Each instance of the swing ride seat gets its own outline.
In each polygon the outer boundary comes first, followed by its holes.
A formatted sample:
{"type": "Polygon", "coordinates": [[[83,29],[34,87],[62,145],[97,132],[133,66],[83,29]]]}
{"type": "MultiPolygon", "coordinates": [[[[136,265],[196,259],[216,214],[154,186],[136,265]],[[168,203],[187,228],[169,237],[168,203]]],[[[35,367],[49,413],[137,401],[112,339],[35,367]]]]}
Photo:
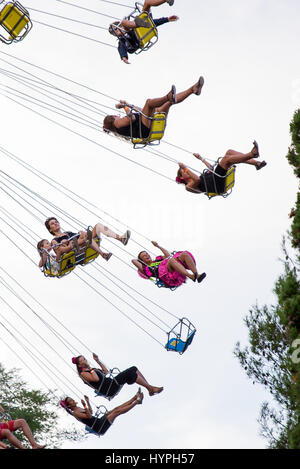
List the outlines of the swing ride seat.
{"type": "MultiPolygon", "coordinates": [[[[107,399],[109,401],[113,399],[116,395],[118,395],[121,390],[123,386],[124,385],[119,385],[119,389],[112,395],[111,396],[107,396],[106,394],[94,389],[95,396],[98,397],[103,397],[107,399]]],[[[114,376],[120,373],[120,369],[116,367],[115,367],[109,371],[108,377],[114,379],[114,376]]]]}
{"type": "MultiPolygon", "coordinates": [[[[51,268],[44,268],[44,275],[47,277],[54,277],[61,278],[68,274],[78,265],[84,266],[90,263],[96,259],[100,255],[89,246],[86,246],[85,251],[81,253],[78,253],[73,250],[68,253],[65,253],[58,262],[58,267],[57,271],[51,268]]],[[[94,241],[99,245],[99,239],[95,237],[94,241]]]]}
{"type": "Polygon", "coordinates": [[[139,49],[134,54],[138,54],[149,49],[151,47],[157,42],[158,36],[157,29],[150,15],[146,12],[142,12],[141,14],[137,16],[148,23],[150,27],[149,28],[141,27],[135,28],[134,31],[136,38],[139,43],[139,49]]]}
{"type": "MultiPolygon", "coordinates": [[[[220,193],[216,192],[205,192],[205,193],[209,199],[210,199],[216,196],[221,196],[224,198],[228,197],[231,193],[235,183],[235,175],[236,167],[234,164],[227,172],[225,176],[225,185],[224,192],[220,193]]],[[[211,171],[207,170],[202,171],[205,179],[205,174],[209,173],[211,171]]]]}
{"type": "Polygon", "coordinates": [[[5,30],[9,35],[6,37],[0,34],[0,40],[5,43],[9,44],[13,42],[18,42],[24,39],[32,27],[32,23],[29,16],[29,12],[17,1],[11,1],[4,6],[0,12],[0,24],[5,30]]]}
{"type": "MultiPolygon", "coordinates": [[[[96,251],[89,246],[86,246],[85,255],[83,262],[82,260],[82,265],[85,265],[95,260],[99,255],[96,251]]],[[[94,240],[98,245],[99,247],[99,240],[100,239],[96,238],[94,240]]]]}
{"type": "Polygon", "coordinates": [[[151,126],[150,131],[148,137],[144,138],[137,138],[133,137],[132,142],[134,146],[134,149],[143,148],[148,145],[158,145],[163,137],[166,126],[166,120],[167,116],[165,112],[155,112],[151,120],[151,126]]]}
{"type": "Polygon", "coordinates": [[[192,342],[196,332],[195,328],[187,318],[183,318],[179,320],[179,321],[168,334],[168,339],[167,343],[165,347],[167,351],[174,351],[180,353],[178,354],[182,354],[185,352],[192,342]]]}
{"type": "MultiPolygon", "coordinates": [[[[97,407],[97,410],[95,414],[95,418],[100,418],[105,415],[108,411],[106,407],[103,405],[101,405],[97,407]]],[[[86,424],[85,429],[85,430],[87,433],[94,434],[100,437],[101,435],[100,433],[94,430],[93,429],[94,423],[92,427],[87,426],[86,424]]],[[[102,427],[100,430],[101,431],[102,427]]]]}

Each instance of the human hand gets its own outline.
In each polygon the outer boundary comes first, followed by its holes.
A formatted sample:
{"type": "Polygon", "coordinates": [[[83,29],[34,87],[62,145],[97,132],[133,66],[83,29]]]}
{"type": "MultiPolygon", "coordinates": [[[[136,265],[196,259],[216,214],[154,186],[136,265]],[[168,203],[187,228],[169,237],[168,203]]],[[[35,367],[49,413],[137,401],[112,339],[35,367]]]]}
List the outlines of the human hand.
{"type": "Polygon", "coordinates": [[[98,355],[94,353],[93,354],[93,358],[95,361],[99,361],[98,355]]]}
{"type": "Polygon", "coordinates": [[[127,64],[131,64],[130,63],[126,57],[122,57],[122,61],[127,64]]]}
{"type": "Polygon", "coordinates": [[[202,160],[202,158],[199,153],[193,153],[193,154],[197,159],[202,160]]]}
{"type": "Polygon", "coordinates": [[[179,20],[179,17],[175,15],[173,15],[169,17],[168,16],[168,20],[169,22],[173,22],[179,20]]]}
{"type": "Polygon", "coordinates": [[[158,243],[156,241],[152,241],[152,244],[156,247],[158,247],[158,243]]]}

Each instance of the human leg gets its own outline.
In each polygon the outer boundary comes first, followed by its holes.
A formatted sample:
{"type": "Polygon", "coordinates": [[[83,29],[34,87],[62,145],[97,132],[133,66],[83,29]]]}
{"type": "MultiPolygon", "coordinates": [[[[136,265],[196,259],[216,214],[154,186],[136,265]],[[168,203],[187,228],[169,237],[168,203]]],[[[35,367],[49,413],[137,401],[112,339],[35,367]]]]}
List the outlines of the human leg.
{"type": "Polygon", "coordinates": [[[163,387],[159,387],[150,385],[145,378],[138,369],[137,372],[137,378],[136,383],[144,387],[148,390],[150,396],[152,396],[159,393],[163,391],[163,387]]]}
{"type": "MultiPolygon", "coordinates": [[[[219,164],[223,169],[228,170],[233,164],[246,163],[251,160],[253,160],[259,156],[258,149],[257,151],[257,146],[254,146],[250,152],[246,153],[237,152],[237,151],[229,149],[224,156],[220,161],[219,164]]],[[[253,161],[248,164],[252,164],[256,165],[253,161]]]]}
{"type": "Polygon", "coordinates": [[[171,7],[174,3],[174,0],[145,0],[144,3],[143,7],[143,11],[145,11],[149,12],[151,8],[151,6],[155,6],[154,7],[164,4],[162,3],[168,3],[171,7]]]}
{"type": "Polygon", "coordinates": [[[107,412],[106,416],[110,423],[114,423],[113,422],[117,416],[127,413],[129,411],[138,404],[141,404],[143,400],[143,393],[139,390],[137,394],[132,398],[128,401],[115,408],[108,412],[107,412]]]}
{"type": "Polygon", "coordinates": [[[100,223],[97,223],[94,227],[92,231],[92,236],[93,238],[98,237],[100,240],[101,236],[101,233],[108,237],[111,237],[118,240],[123,244],[126,245],[128,242],[131,234],[129,230],[125,231],[127,232],[122,235],[119,235],[114,232],[109,228],[100,223]]]}
{"type": "Polygon", "coordinates": [[[34,438],[31,431],[29,426],[26,421],[27,420],[22,419],[18,419],[14,421],[14,430],[21,429],[24,435],[28,440],[33,449],[42,449],[45,447],[43,446],[38,444],[34,438]]]}
{"type": "Polygon", "coordinates": [[[7,440],[14,446],[19,449],[25,449],[25,448],[15,435],[9,430],[7,429],[3,429],[2,431],[1,429],[1,434],[2,438],[7,440]]]}

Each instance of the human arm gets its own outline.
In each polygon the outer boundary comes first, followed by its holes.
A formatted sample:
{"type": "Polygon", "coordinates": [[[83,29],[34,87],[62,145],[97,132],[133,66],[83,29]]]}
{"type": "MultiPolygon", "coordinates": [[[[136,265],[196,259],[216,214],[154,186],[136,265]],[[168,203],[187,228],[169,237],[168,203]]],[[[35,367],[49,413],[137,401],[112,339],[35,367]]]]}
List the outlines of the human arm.
{"type": "Polygon", "coordinates": [[[110,371],[106,368],[106,367],[99,359],[98,355],[94,353],[93,352],[93,357],[96,362],[100,367],[103,373],[106,374],[110,371]]]}
{"type": "Polygon", "coordinates": [[[157,28],[159,26],[169,22],[173,22],[178,20],[179,18],[179,17],[175,15],[171,15],[170,17],[165,17],[154,19],[153,18],[153,22],[157,28]]]}
{"type": "Polygon", "coordinates": [[[91,418],[92,416],[92,409],[88,396],[84,395],[84,400],[82,400],[83,405],[85,410],[88,415],[88,418],[91,418]],[[85,404],[86,402],[86,406],[85,404]]]}
{"type": "Polygon", "coordinates": [[[201,156],[201,155],[197,153],[193,153],[194,156],[206,165],[209,170],[213,170],[213,166],[207,161],[202,157],[201,156]]]}
{"type": "Polygon", "coordinates": [[[142,273],[144,273],[143,269],[143,265],[142,264],[139,260],[135,259],[132,259],[132,262],[135,267],[137,267],[138,270],[142,273]]]}
{"type": "Polygon", "coordinates": [[[82,398],[81,402],[84,408],[76,407],[73,411],[74,416],[80,420],[82,419],[91,418],[93,417],[92,413],[89,408],[86,402],[82,398]]]}
{"type": "Polygon", "coordinates": [[[199,178],[198,176],[186,167],[183,163],[179,163],[179,166],[180,168],[183,172],[185,177],[187,177],[195,182],[198,182],[199,178]]]}
{"type": "Polygon", "coordinates": [[[159,245],[156,241],[152,241],[152,244],[156,247],[161,250],[165,258],[169,257],[170,255],[169,251],[168,251],[159,245]]]}
{"type": "Polygon", "coordinates": [[[127,64],[131,64],[130,63],[128,60],[128,52],[126,47],[123,41],[119,40],[118,46],[118,50],[121,60],[127,64]]]}

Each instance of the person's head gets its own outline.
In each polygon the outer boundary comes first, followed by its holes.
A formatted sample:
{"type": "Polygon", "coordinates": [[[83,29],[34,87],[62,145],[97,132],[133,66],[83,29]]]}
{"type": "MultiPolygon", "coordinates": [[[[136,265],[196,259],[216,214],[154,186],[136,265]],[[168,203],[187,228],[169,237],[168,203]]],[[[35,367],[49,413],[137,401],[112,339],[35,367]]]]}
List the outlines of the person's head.
{"type": "Polygon", "coordinates": [[[72,363],[76,365],[77,371],[80,376],[82,371],[82,370],[87,367],[88,367],[88,363],[84,356],[80,355],[81,356],[73,357],[72,359],[72,363]]]}
{"type": "Polygon", "coordinates": [[[40,254],[42,254],[42,251],[45,250],[50,251],[52,249],[52,245],[51,244],[48,240],[44,239],[41,239],[37,244],[37,249],[40,254]]]}
{"type": "Polygon", "coordinates": [[[64,399],[60,401],[60,406],[67,410],[71,410],[73,408],[77,405],[77,402],[70,397],[65,397],[64,399]]]}
{"type": "Polygon", "coordinates": [[[110,34],[111,34],[116,37],[119,37],[123,35],[123,34],[119,27],[118,27],[120,23],[118,22],[120,21],[116,21],[112,23],[111,23],[108,30],[110,34]]]}
{"type": "Polygon", "coordinates": [[[138,256],[138,260],[139,260],[143,263],[148,265],[151,264],[152,260],[151,256],[145,251],[141,251],[138,256]]]}
{"type": "Polygon", "coordinates": [[[47,219],[46,218],[45,225],[47,229],[50,233],[50,234],[54,235],[55,232],[59,230],[60,230],[60,225],[58,221],[55,217],[51,217],[47,219]]]}
{"type": "Polygon", "coordinates": [[[104,118],[103,122],[103,126],[104,130],[108,131],[117,132],[117,130],[114,124],[114,123],[116,116],[112,115],[108,115],[104,118]]]}
{"type": "Polygon", "coordinates": [[[177,175],[175,181],[179,184],[185,184],[186,186],[187,182],[184,177],[184,172],[180,167],[178,171],[177,170],[177,175]]]}

